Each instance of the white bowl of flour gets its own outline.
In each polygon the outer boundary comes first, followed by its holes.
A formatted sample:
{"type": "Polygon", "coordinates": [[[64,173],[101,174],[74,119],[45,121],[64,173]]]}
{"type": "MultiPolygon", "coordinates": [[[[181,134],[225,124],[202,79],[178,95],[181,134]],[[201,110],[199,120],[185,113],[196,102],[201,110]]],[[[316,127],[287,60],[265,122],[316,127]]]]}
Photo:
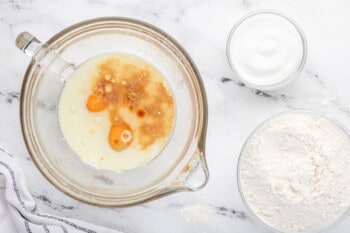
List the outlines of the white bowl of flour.
{"type": "Polygon", "coordinates": [[[238,183],[242,198],[248,208],[266,227],[277,232],[315,232],[322,231],[345,217],[349,210],[350,202],[350,137],[339,125],[317,113],[305,111],[290,111],[272,117],[263,123],[253,132],[244,145],[240,156],[238,168],[238,183]]]}

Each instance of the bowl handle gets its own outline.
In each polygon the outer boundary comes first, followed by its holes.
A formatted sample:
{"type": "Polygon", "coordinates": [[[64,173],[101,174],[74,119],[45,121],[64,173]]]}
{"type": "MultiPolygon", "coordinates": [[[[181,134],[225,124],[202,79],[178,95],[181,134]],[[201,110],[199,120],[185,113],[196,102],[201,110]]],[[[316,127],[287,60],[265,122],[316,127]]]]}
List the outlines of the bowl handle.
{"type": "Polygon", "coordinates": [[[39,65],[43,68],[49,67],[49,70],[57,76],[63,81],[65,81],[69,74],[75,70],[74,64],[67,62],[59,57],[60,56],[46,45],[41,42],[29,32],[22,32],[17,36],[16,41],[16,46],[23,52],[32,59],[39,65]]]}
{"type": "Polygon", "coordinates": [[[176,179],[165,189],[160,192],[157,196],[159,197],[164,196],[178,192],[185,191],[192,192],[197,191],[201,189],[208,183],[209,177],[209,173],[205,157],[205,151],[198,148],[197,149],[194,154],[186,166],[182,170],[176,179]]]}

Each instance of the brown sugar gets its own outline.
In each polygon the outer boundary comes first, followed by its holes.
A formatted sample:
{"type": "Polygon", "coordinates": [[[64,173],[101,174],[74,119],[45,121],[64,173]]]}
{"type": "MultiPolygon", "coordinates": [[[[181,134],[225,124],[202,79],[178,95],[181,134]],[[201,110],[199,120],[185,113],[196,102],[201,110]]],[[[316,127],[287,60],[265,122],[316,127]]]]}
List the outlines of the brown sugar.
{"type": "MultiPolygon", "coordinates": [[[[173,126],[175,113],[173,97],[169,89],[165,86],[163,78],[159,72],[154,67],[149,64],[135,60],[135,63],[125,63],[119,58],[112,58],[98,65],[97,68],[98,74],[91,89],[91,94],[89,98],[95,99],[101,106],[94,104],[92,110],[104,110],[108,111],[111,127],[109,135],[109,143],[113,149],[119,151],[126,148],[133,142],[137,143],[141,149],[145,149],[152,145],[159,140],[166,139],[170,136],[173,126]],[[120,142],[123,133],[123,137],[130,136],[131,139],[125,143],[120,142]],[[129,116],[122,113],[126,108],[129,116]]],[[[90,111],[87,103],[88,110],[90,111]]]]}

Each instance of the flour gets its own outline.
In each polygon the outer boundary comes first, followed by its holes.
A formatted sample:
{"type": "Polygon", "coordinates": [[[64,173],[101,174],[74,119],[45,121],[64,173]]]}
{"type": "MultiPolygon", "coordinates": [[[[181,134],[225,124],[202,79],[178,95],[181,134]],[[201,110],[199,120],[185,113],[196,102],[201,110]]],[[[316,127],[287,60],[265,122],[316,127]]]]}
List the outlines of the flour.
{"type": "Polygon", "coordinates": [[[209,207],[209,206],[200,203],[196,203],[194,204],[188,205],[180,208],[180,213],[184,220],[188,223],[195,222],[199,222],[203,223],[208,221],[210,219],[211,211],[209,207]]]}
{"type": "Polygon", "coordinates": [[[304,113],[289,113],[277,117],[269,121],[257,130],[247,144],[243,153],[240,168],[240,180],[242,191],[250,207],[259,218],[269,225],[281,231],[302,231],[311,230],[333,222],[345,212],[350,205],[350,141],[346,134],[337,126],[329,120],[314,114],[304,113]]]}

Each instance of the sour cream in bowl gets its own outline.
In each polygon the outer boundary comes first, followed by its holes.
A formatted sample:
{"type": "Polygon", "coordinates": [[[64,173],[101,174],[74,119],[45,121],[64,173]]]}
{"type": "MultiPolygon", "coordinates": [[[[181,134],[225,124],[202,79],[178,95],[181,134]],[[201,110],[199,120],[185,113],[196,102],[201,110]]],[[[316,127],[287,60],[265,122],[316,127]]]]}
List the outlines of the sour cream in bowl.
{"type": "Polygon", "coordinates": [[[235,24],[231,32],[227,44],[227,54],[230,65],[242,82],[253,88],[263,90],[274,90],[285,86],[293,80],[301,71],[306,61],[307,51],[306,39],[300,27],[290,17],[278,12],[267,10],[263,10],[248,14],[235,24]]]}

